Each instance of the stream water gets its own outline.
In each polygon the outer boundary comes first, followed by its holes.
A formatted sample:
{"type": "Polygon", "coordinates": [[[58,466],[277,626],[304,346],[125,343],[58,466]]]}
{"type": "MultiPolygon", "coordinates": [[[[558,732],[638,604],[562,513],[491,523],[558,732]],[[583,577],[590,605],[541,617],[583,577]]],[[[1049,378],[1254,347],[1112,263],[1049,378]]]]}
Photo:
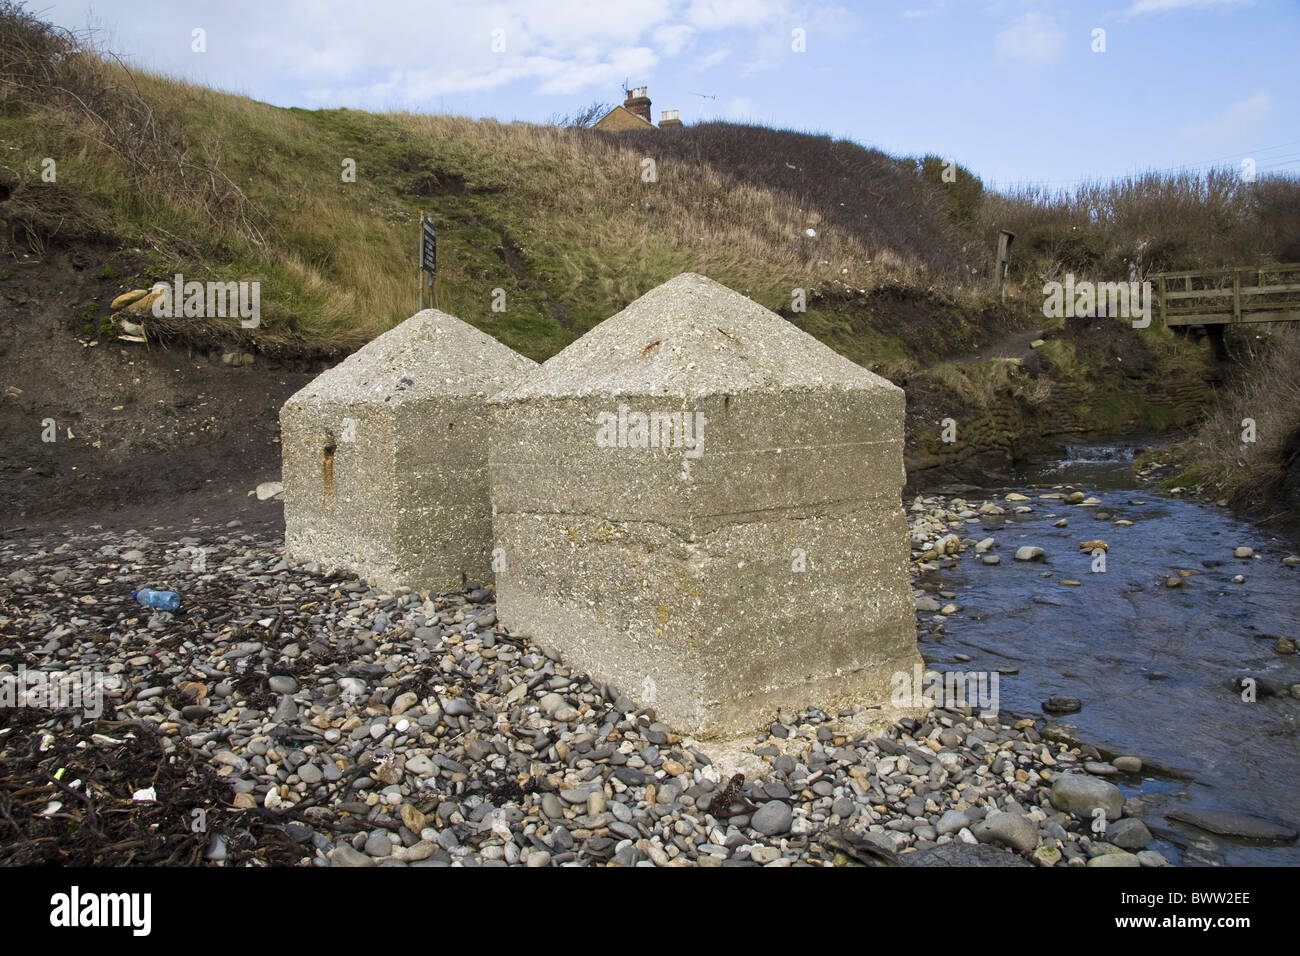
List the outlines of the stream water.
{"type": "Polygon", "coordinates": [[[1300,844],[1261,847],[1164,819],[1164,812],[1179,806],[1242,811],[1292,825],[1300,825],[1300,701],[1290,696],[1262,697],[1249,704],[1231,684],[1240,675],[1264,676],[1290,685],[1300,682],[1300,655],[1280,655],[1272,649],[1277,636],[1300,639],[1300,568],[1280,563],[1297,548],[1209,504],[1165,494],[1132,474],[1133,448],[1117,445],[1071,447],[1067,460],[1021,470],[1013,487],[967,492],[972,501],[1016,491],[1030,496],[1030,514],[996,516],[967,526],[970,537],[994,536],[1003,562],[985,566],[970,548],[955,567],[927,574],[921,583],[953,592],[960,610],[947,619],[943,635],[921,635],[921,649],[928,666],[940,670],[1019,670],[999,676],[1000,708],[1025,716],[1045,716],[1041,704],[1054,694],[1078,697],[1083,710],[1058,719],[1078,727],[1080,740],[1187,772],[1190,780],[1150,774],[1114,780],[1128,796],[1142,795],[1155,848],[1173,862],[1188,865],[1300,865],[1300,844]],[[1103,500],[1100,509],[1038,498],[1065,483],[1103,500]],[[1092,571],[1093,556],[1079,549],[1080,541],[1101,538],[1109,544],[1104,574],[1092,571]],[[1046,561],[1018,562],[1011,557],[1022,544],[1045,548],[1046,561]],[[1168,588],[1166,579],[1191,570],[1184,587],[1168,588]],[[1258,558],[1234,558],[1237,546],[1253,547],[1258,558]],[[1134,522],[1130,528],[1113,524],[1119,518],[1134,522]],[[1052,526],[1062,516],[1069,527],[1052,526]]]}

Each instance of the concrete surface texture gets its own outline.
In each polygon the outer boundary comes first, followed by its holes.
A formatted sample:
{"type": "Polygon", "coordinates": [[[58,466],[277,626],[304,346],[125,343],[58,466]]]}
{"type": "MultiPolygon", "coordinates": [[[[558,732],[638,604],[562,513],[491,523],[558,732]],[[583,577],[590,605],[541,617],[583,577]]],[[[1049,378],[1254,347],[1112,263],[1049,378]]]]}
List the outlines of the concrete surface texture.
{"type": "Polygon", "coordinates": [[[281,410],[282,463],[285,492],[286,554],[295,563],[316,562],[324,569],[349,568],[380,587],[404,586],[441,591],[461,588],[466,581],[491,581],[492,530],[487,478],[487,398],[537,368],[537,364],[457,318],[435,310],[424,310],[383,334],[294,394],[281,410]]]}
{"type": "Polygon", "coordinates": [[[902,502],[903,390],[856,365],[760,305],[700,275],[683,274],[652,290],[492,399],[490,469],[496,546],[498,615],[506,627],[554,646],[572,663],[630,694],[683,734],[716,738],[749,731],[782,710],[888,704],[891,676],[918,663],[902,502]]]}

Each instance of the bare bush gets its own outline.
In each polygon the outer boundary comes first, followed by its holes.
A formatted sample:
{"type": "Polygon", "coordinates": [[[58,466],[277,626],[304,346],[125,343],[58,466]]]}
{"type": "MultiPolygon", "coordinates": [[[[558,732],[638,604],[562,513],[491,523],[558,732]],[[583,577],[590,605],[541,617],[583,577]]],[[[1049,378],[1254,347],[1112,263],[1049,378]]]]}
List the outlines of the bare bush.
{"type": "Polygon", "coordinates": [[[745,124],[710,122],[683,127],[670,134],[651,129],[592,134],[654,159],[662,169],[677,164],[711,168],[730,189],[748,188],[780,196],[801,212],[805,221],[789,247],[798,258],[815,262],[822,258],[818,235],[828,230],[853,238],[861,247],[885,254],[887,268],[899,268],[905,256],[925,281],[947,283],[969,278],[969,268],[983,264],[986,251],[967,242],[969,238],[947,212],[944,185],[924,176],[915,159],[899,159],[847,140],[745,124]],[[807,237],[806,228],[812,228],[817,235],[807,237]]]}
{"type": "Polygon", "coordinates": [[[588,128],[612,110],[612,104],[600,101],[594,101],[570,114],[553,114],[547,125],[565,128],[588,128]]]}
{"type": "Polygon", "coordinates": [[[40,20],[15,0],[0,0],[0,109],[9,114],[20,110],[41,114],[49,125],[85,135],[117,159],[129,183],[152,210],[159,192],[200,211],[211,226],[236,233],[255,245],[265,244],[264,219],[237,184],[221,170],[219,157],[194,156],[178,116],[157,112],[136,85],[132,72],[113,55],[96,48],[94,34],[76,34],[40,20]]]}
{"type": "Polygon", "coordinates": [[[1149,173],[1106,182],[1088,182],[1071,191],[1049,192],[1038,188],[991,195],[984,207],[984,234],[990,243],[1000,227],[1017,233],[1010,270],[1015,278],[1043,281],[1059,278],[1065,273],[1127,280],[1131,271],[1140,277],[1163,271],[1295,261],[1300,253],[1300,179],[1279,174],[1247,183],[1235,169],[1213,169],[1205,173],[1149,173]]]}
{"type": "Polygon", "coordinates": [[[1233,385],[1193,436],[1178,447],[1191,478],[1208,486],[1217,494],[1246,506],[1275,498],[1294,463],[1289,460],[1289,449],[1300,433],[1300,380],[1294,372],[1300,365],[1300,329],[1281,324],[1254,350],[1259,356],[1236,371],[1233,385]],[[1244,440],[1248,420],[1254,441],[1244,440]]]}

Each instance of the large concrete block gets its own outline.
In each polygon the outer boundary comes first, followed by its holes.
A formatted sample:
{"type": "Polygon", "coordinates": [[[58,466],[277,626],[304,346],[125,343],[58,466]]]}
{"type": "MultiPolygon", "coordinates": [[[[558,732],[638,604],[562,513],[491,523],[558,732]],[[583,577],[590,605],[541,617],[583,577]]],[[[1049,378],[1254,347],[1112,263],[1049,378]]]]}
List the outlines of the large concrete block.
{"type": "Polygon", "coordinates": [[[716,737],[749,731],[782,709],[889,703],[891,676],[919,662],[908,572],[907,528],[901,504],[904,403],[902,390],[842,357],[760,305],[702,276],[685,273],[648,293],[546,362],[538,371],[493,398],[490,468],[495,538],[505,564],[497,573],[498,616],[507,627],[558,648],[570,661],[632,695],[682,732],[716,737]]]}
{"type": "Polygon", "coordinates": [[[380,336],[294,394],[280,411],[287,554],[291,560],[353,570],[380,587],[407,586],[440,591],[459,588],[466,579],[483,581],[491,578],[492,529],[487,477],[487,398],[537,368],[537,364],[455,317],[426,309],[380,336]]]}

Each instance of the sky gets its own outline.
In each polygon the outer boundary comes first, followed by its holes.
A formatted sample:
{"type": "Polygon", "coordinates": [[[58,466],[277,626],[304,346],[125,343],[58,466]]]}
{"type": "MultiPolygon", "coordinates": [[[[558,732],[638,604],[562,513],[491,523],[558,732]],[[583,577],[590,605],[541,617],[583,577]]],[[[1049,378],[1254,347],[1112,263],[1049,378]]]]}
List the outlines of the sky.
{"type": "Polygon", "coordinates": [[[1300,0],[875,0],[819,4],[771,0],[504,0],[495,3],[469,0],[28,0],[28,10],[71,30],[97,30],[98,42],[130,64],[283,106],[440,112],[542,123],[596,101],[618,103],[627,87],[648,87],[656,122],[664,109],[678,109],[685,124],[722,118],[833,135],[899,155],[936,154],[970,168],[992,188],[1039,186],[1053,190],[1149,170],[1201,170],[1214,166],[1300,173],[1300,0]]]}

